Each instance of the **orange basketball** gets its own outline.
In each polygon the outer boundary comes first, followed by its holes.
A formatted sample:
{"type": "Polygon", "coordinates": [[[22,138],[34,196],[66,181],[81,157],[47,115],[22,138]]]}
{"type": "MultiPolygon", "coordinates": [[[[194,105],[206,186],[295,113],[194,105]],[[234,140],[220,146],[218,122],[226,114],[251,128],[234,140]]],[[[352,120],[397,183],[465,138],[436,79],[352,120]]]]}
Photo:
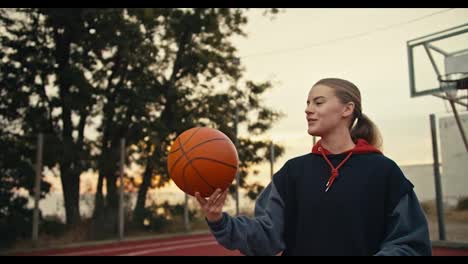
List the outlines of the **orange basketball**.
{"type": "Polygon", "coordinates": [[[223,133],[216,129],[204,127],[196,127],[185,131],[180,135],[176,139],[171,146],[168,156],[167,162],[168,170],[170,177],[181,190],[190,195],[194,196],[195,192],[199,192],[202,197],[208,197],[214,192],[216,188],[224,189],[228,188],[235,178],[238,167],[238,156],[235,146],[229,138],[223,133]]]}

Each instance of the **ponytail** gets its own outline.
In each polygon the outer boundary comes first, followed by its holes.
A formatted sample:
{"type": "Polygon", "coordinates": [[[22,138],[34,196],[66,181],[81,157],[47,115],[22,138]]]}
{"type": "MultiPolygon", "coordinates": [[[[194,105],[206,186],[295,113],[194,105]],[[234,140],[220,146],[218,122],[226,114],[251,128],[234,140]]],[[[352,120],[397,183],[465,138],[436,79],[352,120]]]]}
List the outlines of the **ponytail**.
{"type": "Polygon", "coordinates": [[[353,142],[360,138],[364,139],[370,144],[379,149],[381,149],[382,145],[382,138],[379,131],[377,127],[365,114],[362,114],[357,118],[357,122],[354,127],[352,127],[350,132],[353,142]]]}

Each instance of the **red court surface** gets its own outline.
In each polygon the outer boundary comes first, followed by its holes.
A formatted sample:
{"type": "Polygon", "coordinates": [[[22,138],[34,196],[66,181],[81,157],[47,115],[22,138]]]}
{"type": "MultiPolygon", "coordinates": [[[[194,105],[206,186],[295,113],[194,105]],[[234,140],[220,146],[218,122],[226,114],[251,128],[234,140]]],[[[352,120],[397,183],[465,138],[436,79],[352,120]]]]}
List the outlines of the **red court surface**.
{"type": "Polygon", "coordinates": [[[468,256],[468,249],[461,249],[443,248],[433,248],[433,256],[468,256]]]}
{"type": "Polygon", "coordinates": [[[125,241],[94,245],[90,245],[55,249],[37,250],[29,252],[21,252],[12,254],[18,256],[241,256],[242,254],[238,251],[227,250],[218,244],[212,235],[208,234],[199,235],[181,236],[170,238],[147,239],[136,241],[125,241]]]}
{"type": "MultiPolygon", "coordinates": [[[[149,239],[134,241],[126,241],[103,243],[95,245],[89,245],[52,249],[35,250],[28,252],[19,252],[10,255],[23,256],[243,256],[238,250],[233,251],[228,250],[219,245],[211,234],[200,234],[198,235],[190,235],[167,238],[149,239]]],[[[451,248],[439,246],[433,248],[433,256],[468,256],[468,248],[451,248]]]]}

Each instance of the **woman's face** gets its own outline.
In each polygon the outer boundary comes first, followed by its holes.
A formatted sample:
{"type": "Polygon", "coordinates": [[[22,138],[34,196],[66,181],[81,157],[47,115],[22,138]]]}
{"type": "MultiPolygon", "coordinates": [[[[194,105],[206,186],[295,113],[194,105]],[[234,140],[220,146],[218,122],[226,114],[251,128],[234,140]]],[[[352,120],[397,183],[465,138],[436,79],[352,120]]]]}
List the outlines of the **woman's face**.
{"type": "Polygon", "coordinates": [[[322,137],[333,131],[338,127],[343,126],[347,126],[348,118],[354,109],[354,103],[343,104],[335,94],[334,89],[324,85],[320,84],[311,88],[307,100],[307,106],[305,112],[308,125],[308,133],[313,136],[318,136],[322,137]]]}

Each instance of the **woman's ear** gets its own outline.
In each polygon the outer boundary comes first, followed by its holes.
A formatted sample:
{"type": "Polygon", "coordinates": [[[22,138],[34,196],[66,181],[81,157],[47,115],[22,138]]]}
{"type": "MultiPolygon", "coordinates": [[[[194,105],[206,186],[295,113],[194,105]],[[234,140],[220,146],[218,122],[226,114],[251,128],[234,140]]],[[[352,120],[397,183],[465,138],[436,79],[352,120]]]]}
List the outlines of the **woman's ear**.
{"type": "Polygon", "coordinates": [[[342,116],[345,118],[352,115],[354,112],[355,106],[354,102],[348,102],[345,106],[342,116]]]}

